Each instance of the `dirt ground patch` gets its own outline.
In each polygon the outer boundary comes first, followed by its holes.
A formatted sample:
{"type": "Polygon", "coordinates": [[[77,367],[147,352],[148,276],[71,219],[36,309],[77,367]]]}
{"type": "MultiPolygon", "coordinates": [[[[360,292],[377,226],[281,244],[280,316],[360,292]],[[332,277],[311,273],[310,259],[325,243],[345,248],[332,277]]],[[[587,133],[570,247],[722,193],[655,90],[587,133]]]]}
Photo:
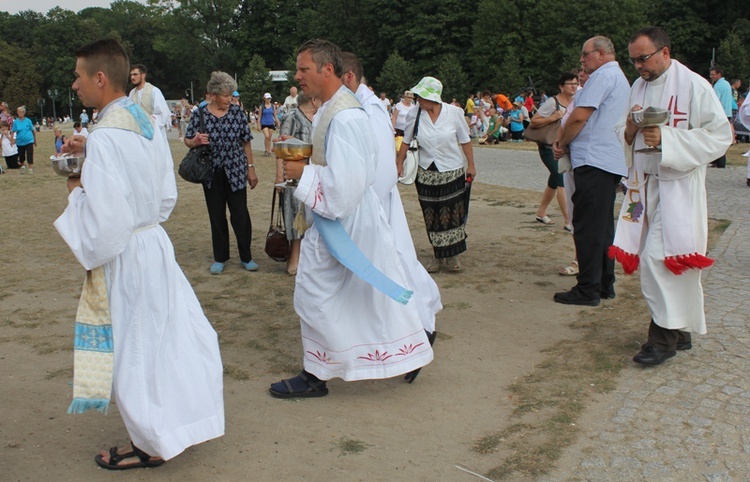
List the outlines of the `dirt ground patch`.
{"type": "MultiPolygon", "coordinates": [[[[641,342],[647,316],[636,278],[619,276],[616,299],[593,309],[554,304],[552,293],[570,288],[576,280],[556,273],[573,258],[573,242],[560,223],[547,227],[533,221],[538,193],[475,183],[469,221],[469,251],[462,257],[463,272],[435,274],[445,305],[437,320],[436,358],[411,386],[399,379],[347,383],[334,379],[328,398],[300,401],[279,401],[267,395],[268,384],[299,370],[301,361],[299,326],[292,304],[293,277],[263,253],[263,240],[269,223],[273,168],[271,161],[255,153],[261,183],[248,197],[253,226],[253,254],[261,269],[256,273],[245,272],[235,257],[221,276],[210,276],[211,253],[209,225],[200,188],[178,180],[180,198],[172,217],[164,225],[174,244],[176,256],[220,337],[225,372],[226,436],[189,450],[157,470],[111,474],[121,480],[361,480],[375,478],[390,480],[477,480],[455,465],[499,479],[532,480],[553,465],[561,450],[576,438],[575,422],[593,398],[613,388],[618,372],[641,342]]],[[[0,367],[2,419],[0,423],[0,471],[4,480],[98,480],[105,475],[93,462],[94,453],[114,445],[124,446],[128,439],[115,405],[108,416],[95,413],[73,416],[65,413],[71,397],[73,321],[84,273],[51,224],[66,206],[66,183],[52,171],[47,160],[52,150],[52,134],[41,132],[34,176],[11,172],[0,177],[3,243],[0,253],[0,367]]],[[[424,262],[431,256],[413,187],[400,187],[419,257],[424,262]]],[[[172,140],[174,159],[180,160],[187,148],[172,140]]]]}

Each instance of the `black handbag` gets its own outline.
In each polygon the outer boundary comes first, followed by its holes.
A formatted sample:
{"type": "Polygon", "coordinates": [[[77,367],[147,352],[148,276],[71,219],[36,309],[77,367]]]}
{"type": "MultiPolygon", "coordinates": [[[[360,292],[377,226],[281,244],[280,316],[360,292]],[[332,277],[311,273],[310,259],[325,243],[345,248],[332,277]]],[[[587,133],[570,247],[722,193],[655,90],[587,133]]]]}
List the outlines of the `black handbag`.
{"type": "MultiPolygon", "coordinates": [[[[178,168],[178,174],[185,180],[192,183],[206,183],[210,181],[212,177],[211,150],[209,145],[200,145],[190,149],[181,162],[178,168]]],[[[205,129],[203,108],[199,108],[200,120],[200,128],[199,133],[205,133],[205,129]]]]}
{"type": "Polygon", "coordinates": [[[279,193],[278,211],[276,208],[277,190],[274,186],[271,217],[271,222],[268,233],[266,237],[265,251],[268,256],[275,261],[280,262],[285,262],[289,259],[291,251],[290,244],[286,236],[286,231],[284,221],[282,214],[283,197],[283,193],[279,193]]]}

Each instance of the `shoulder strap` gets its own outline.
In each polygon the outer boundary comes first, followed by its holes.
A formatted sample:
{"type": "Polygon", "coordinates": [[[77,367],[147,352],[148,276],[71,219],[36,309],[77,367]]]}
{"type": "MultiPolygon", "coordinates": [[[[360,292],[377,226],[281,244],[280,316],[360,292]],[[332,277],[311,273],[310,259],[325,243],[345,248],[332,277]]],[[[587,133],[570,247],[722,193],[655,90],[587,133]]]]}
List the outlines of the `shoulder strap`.
{"type": "Polygon", "coordinates": [[[416,138],[418,133],[418,128],[421,115],[421,107],[419,107],[417,113],[416,117],[414,130],[412,138],[416,138]]]}
{"type": "Polygon", "coordinates": [[[207,107],[203,106],[205,107],[199,107],[200,121],[200,128],[199,132],[201,133],[205,133],[206,132],[204,120],[204,109],[207,107]]]}
{"type": "Polygon", "coordinates": [[[272,206],[271,215],[271,226],[273,226],[274,220],[274,214],[276,202],[277,193],[277,189],[274,185],[273,190],[272,206]]]}
{"type": "Polygon", "coordinates": [[[556,94],[553,97],[555,101],[556,105],[556,110],[560,110],[560,104],[556,94]]]}

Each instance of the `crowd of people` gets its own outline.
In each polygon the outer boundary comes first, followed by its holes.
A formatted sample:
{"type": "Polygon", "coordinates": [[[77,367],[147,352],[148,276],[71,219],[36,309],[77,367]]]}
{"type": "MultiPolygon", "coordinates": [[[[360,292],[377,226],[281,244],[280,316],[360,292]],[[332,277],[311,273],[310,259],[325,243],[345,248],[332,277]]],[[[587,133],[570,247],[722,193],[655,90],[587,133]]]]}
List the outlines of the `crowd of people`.
{"type": "MultiPolygon", "coordinates": [[[[548,205],[557,198],[566,231],[571,231],[577,259],[560,273],[577,276],[575,286],[552,297],[559,304],[594,306],[615,297],[615,259],[627,274],[640,268],[642,289],[651,314],[647,340],[633,361],[655,366],[691,347],[691,333],[706,333],[700,271],[713,263],[707,256],[706,167],[718,165],[734,138],[730,122],[734,114],[750,122],[750,104],[726,111],[719,67],[711,71],[716,88],[671,57],[671,41],[661,28],[647,27],[632,34],[627,52],[640,77],[630,86],[615,57],[615,47],[607,37],[593,36],[582,45],[580,71],[560,74],[557,94],[534,101],[533,92],[513,99],[486,91],[469,96],[465,106],[442,100],[443,83],[428,75],[404,92],[396,104],[366,85],[361,61],[327,40],[309,40],[297,50],[296,83],[282,105],[268,93],[247,115],[232,75],[213,71],[206,87],[206,101],[194,107],[184,98],[171,110],[159,89],[148,81],[145,65],[131,65],[121,44],[109,38],[78,48],[73,88],[86,106],[94,109],[91,120],[84,110],[70,138],[55,129],[55,152],[86,155],[82,170],[68,178],[68,206],[54,225],[87,273],[76,318],[74,396],[69,412],[104,411],[114,396],[133,444],[130,448],[112,448],[94,457],[101,467],[114,470],[159,466],[188,447],[224,435],[221,357],[217,337],[174,257],[172,243],[160,224],[167,220],[177,200],[174,164],[165,135],[174,124],[187,148],[210,147],[211,178],[202,184],[212,238],[212,275],[223,274],[231,257],[229,223],[234,231],[240,266],[247,271],[259,270],[251,252],[252,224],[247,206],[248,192],[258,185],[251,145],[253,124],[264,137],[264,156],[274,156],[273,142],[293,137],[312,145],[312,157],[306,161],[276,159],[275,189],[284,193],[283,212],[291,249],[286,271],[295,276],[294,307],[301,320],[302,368],[298,374],[270,385],[269,392],[275,398],[326,397],[333,377],[349,381],[403,376],[410,384],[433,358],[437,315],[442,308],[439,288],[429,273],[461,270],[460,256],[467,250],[466,228],[471,182],[477,177],[473,143],[523,142],[523,131],[558,126],[550,143],[538,142],[539,157],[550,174],[534,219],[549,226],[548,205]],[[415,139],[419,145],[414,184],[433,254],[425,267],[418,260],[397,185],[415,139]],[[629,114],[651,106],[670,111],[671,117],[665,125],[638,125],[629,114]],[[615,194],[624,186],[625,199],[615,225],[615,194]],[[89,135],[88,122],[97,124],[89,135]]],[[[33,174],[36,132],[22,105],[13,119],[6,103],[0,103],[0,123],[3,154],[9,167],[33,174]]]]}

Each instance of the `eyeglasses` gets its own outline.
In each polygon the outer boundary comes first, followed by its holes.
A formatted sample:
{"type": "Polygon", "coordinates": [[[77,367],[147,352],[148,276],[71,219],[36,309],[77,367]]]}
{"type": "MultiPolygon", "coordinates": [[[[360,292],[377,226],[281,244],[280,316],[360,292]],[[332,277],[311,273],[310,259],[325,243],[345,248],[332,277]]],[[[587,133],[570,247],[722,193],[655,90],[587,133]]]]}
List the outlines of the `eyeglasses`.
{"type": "Polygon", "coordinates": [[[599,49],[592,49],[594,50],[587,51],[583,50],[581,53],[581,57],[585,57],[592,53],[596,52],[599,49]]]}
{"type": "Polygon", "coordinates": [[[654,55],[661,51],[661,49],[658,50],[650,54],[628,59],[630,63],[634,65],[637,63],[644,63],[650,58],[654,55]]]}
{"type": "Polygon", "coordinates": [[[579,82],[564,82],[564,85],[569,85],[578,86],[579,84],[579,82]]]}

